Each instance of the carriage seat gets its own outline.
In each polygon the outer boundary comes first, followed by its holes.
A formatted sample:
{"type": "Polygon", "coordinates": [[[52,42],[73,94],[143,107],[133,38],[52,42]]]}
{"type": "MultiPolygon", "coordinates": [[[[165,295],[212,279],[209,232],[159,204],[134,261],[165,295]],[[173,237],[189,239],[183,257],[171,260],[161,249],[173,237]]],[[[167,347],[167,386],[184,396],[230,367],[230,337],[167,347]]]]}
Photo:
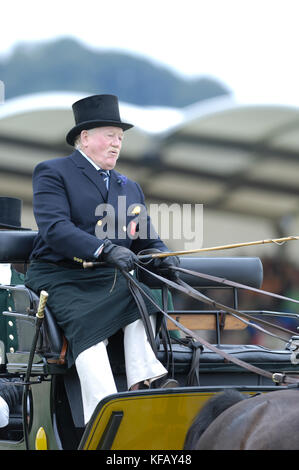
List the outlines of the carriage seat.
{"type": "MultiPolygon", "coordinates": [[[[26,367],[33,340],[35,333],[35,326],[36,314],[39,302],[39,296],[24,285],[9,286],[5,285],[0,285],[0,290],[5,290],[9,292],[10,300],[10,305],[7,311],[2,313],[5,317],[15,325],[16,342],[17,344],[16,351],[12,350],[6,352],[7,360],[7,370],[12,373],[19,372],[26,367]]],[[[51,312],[46,306],[44,320],[42,324],[36,350],[36,357],[32,372],[36,370],[38,374],[48,372],[51,364],[67,366],[65,360],[67,344],[62,332],[51,312]],[[42,358],[40,366],[38,364],[38,357],[42,358]],[[47,370],[44,369],[45,364],[48,365],[47,370]]]]}
{"type": "MultiPolygon", "coordinates": [[[[260,258],[256,257],[242,257],[214,258],[210,257],[206,258],[200,257],[180,257],[180,267],[193,271],[227,279],[256,288],[260,288],[263,280],[263,267],[260,258]]],[[[37,231],[0,231],[0,263],[28,263],[34,240],[37,234],[37,231]]],[[[223,285],[212,281],[195,277],[191,275],[180,273],[180,278],[193,287],[203,288],[224,286],[223,285]]],[[[138,270],[137,273],[139,280],[154,289],[160,289],[162,286],[161,282],[157,280],[142,270],[138,270]]]]}
{"type": "MultiPolygon", "coordinates": [[[[226,279],[256,288],[260,288],[263,281],[263,267],[260,258],[256,257],[206,257],[180,257],[180,267],[192,271],[226,279]]],[[[180,278],[189,285],[198,288],[224,287],[222,284],[206,279],[193,276],[193,275],[179,272],[180,278]]],[[[138,279],[153,289],[157,289],[162,287],[163,283],[141,269],[137,271],[138,279]]]]}
{"type": "MultiPolygon", "coordinates": [[[[192,347],[180,344],[173,344],[172,349],[174,368],[174,376],[179,382],[181,386],[189,385],[193,386],[197,385],[208,386],[215,385],[219,386],[230,385],[268,385],[273,386],[273,382],[268,378],[249,371],[225,359],[219,354],[204,347],[199,355],[196,367],[199,375],[199,384],[195,376],[191,377],[191,371],[190,367],[193,363],[194,355],[194,350],[192,347]],[[187,381],[191,378],[191,383],[187,381]]],[[[291,363],[291,352],[287,350],[280,350],[271,349],[258,345],[221,344],[216,346],[236,358],[270,372],[286,373],[298,375],[298,366],[291,363]]],[[[165,348],[161,345],[158,357],[163,363],[166,359],[165,348]]]]}
{"type": "MultiPolygon", "coordinates": [[[[181,259],[181,266],[187,269],[204,273],[228,279],[255,287],[260,287],[263,279],[263,270],[261,260],[257,258],[242,257],[236,258],[205,258],[187,257],[181,259]]],[[[37,231],[0,231],[0,263],[28,263],[32,249],[34,240],[37,234],[37,231]]],[[[45,357],[48,364],[55,363],[62,364],[63,360],[62,353],[65,352],[65,343],[63,335],[55,320],[51,314],[50,310],[46,308],[42,330],[41,341],[39,349],[40,353],[45,357]]],[[[32,305],[37,305],[38,301],[38,296],[29,289],[23,286],[11,287],[11,291],[14,298],[15,308],[12,313],[21,313],[25,314],[28,308],[32,310],[32,305]]],[[[27,317],[16,317],[16,321],[19,322],[19,348],[23,351],[29,348],[31,344],[24,334],[25,329],[20,326],[29,321],[33,327],[32,316],[32,311],[30,316],[27,312],[27,317]]],[[[219,284],[181,273],[180,276],[183,280],[194,287],[202,288],[211,287],[219,287],[219,284]]],[[[163,286],[150,276],[142,272],[138,274],[140,280],[154,289],[158,289],[163,286]]]]}
{"type": "MultiPolygon", "coordinates": [[[[38,342],[37,352],[43,355],[46,359],[49,364],[59,364],[64,365],[66,361],[67,343],[62,331],[58,325],[56,321],[49,308],[46,305],[45,312],[45,316],[43,324],[41,330],[41,335],[39,343],[38,342]]],[[[27,290],[30,294],[34,300],[37,306],[40,298],[34,292],[27,288],[27,290]]]]}
{"type": "MultiPolygon", "coordinates": [[[[8,358],[15,364],[17,359],[11,356],[19,354],[21,362],[25,353],[29,353],[35,330],[34,321],[39,299],[38,295],[23,285],[13,286],[0,286],[0,289],[4,289],[9,291],[11,296],[12,311],[3,314],[7,316],[13,317],[17,327],[18,345],[18,349],[17,353],[7,353],[8,358]]],[[[48,364],[65,364],[66,342],[62,332],[50,311],[46,306],[45,313],[45,318],[42,325],[40,339],[38,343],[37,352],[43,356],[48,364]]],[[[37,231],[6,231],[0,231],[0,263],[18,263],[25,264],[29,263],[30,256],[37,231]]],[[[10,365],[11,372],[14,372],[13,365],[10,365]]]]}
{"type": "MultiPolygon", "coordinates": [[[[217,348],[226,352],[242,360],[251,364],[261,365],[266,364],[277,364],[281,363],[285,364],[290,363],[291,352],[287,350],[279,350],[271,349],[258,345],[234,344],[223,344],[221,345],[217,345],[217,348]]],[[[192,347],[179,344],[173,344],[172,347],[176,365],[180,371],[186,371],[191,361],[192,351],[192,347]]],[[[201,355],[201,359],[200,362],[203,368],[209,365],[213,366],[227,364],[227,360],[215,352],[210,350],[204,345],[201,355]]],[[[161,358],[163,357],[164,351],[163,345],[162,344],[159,353],[161,358]]]]}
{"type": "Polygon", "coordinates": [[[0,263],[28,263],[33,248],[33,244],[38,232],[29,230],[20,231],[16,230],[0,230],[0,263]]]}

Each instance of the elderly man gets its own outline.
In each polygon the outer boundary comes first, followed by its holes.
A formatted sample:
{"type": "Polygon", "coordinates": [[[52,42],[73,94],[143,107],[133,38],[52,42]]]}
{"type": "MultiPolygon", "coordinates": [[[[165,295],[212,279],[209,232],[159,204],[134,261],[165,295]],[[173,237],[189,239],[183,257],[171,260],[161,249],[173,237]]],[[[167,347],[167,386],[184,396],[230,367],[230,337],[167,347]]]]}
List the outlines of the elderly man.
{"type": "MultiPolygon", "coordinates": [[[[88,422],[95,407],[102,397],[117,391],[106,350],[107,339],[119,330],[123,328],[127,384],[129,389],[136,389],[166,375],[167,371],[157,358],[150,345],[137,307],[126,280],[120,271],[131,272],[134,268],[138,252],[145,249],[157,249],[161,251],[169,251],[153,229],[150,218],[146,213],[143,192],[138,184],[114,170],[122,146],[124,134],[132,125],[121,121],[117,97],[113,95],[95,95],[80,100],[72,105],[76,124],[67,135],[67,142],[77,148],[70,156],[55,159],[38,164],[33,175],[33,198],[34,212],[39,231],[32,254],[30,267],[27,274],[26,284],[38,293],[44,288],[49,294],[48,305],[65,334],[69,346],[68,364],[75,362],[81,386],[85,421],[88,422]],[[97,269],[87,270],[82,267],[85,260],[94,261],[104,261],[104,265],[97,269]]],[[[157,310],[146,297],[144,301],[152,321],[157,310]]],[[[160,267],[164,268],[179,261],[174,258],[164,258],[160,267]]]]}

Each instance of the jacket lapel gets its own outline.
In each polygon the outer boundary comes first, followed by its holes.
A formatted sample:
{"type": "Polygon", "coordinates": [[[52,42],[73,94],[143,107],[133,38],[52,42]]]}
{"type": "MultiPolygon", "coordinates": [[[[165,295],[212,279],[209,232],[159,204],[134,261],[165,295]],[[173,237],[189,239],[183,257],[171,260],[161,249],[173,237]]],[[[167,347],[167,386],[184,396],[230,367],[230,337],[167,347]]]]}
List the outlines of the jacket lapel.
{"type": "Polygon", "coordinates": [[[107,191],[106,186],[104,180],[94,167],[90,163],[80,152],[76,150],[70,157],[76,165],[83,173],[97,188],[100,192],[105,202],[107,199],[107,191]]]}
{"type": "Polygon", "coordinates": [[[107,202],[114,208],[115,218],[115,233],[119,235],[116,238],[126,239],[127,213],[127,208],[126,187],[121,183],[120,174],[115,170],[110,170],[110,182],[107,202]],[[122,234],[121,237],[119,234],[122,234]]]}
{"type": "Polygon", "coordinates": [[[108,197],[108,201],[106,201],[114,207],[117,207],[118,203],[118,197],[121,196],[125,196],[125,193],[124,188],[120,181],[119,176],[120,174],[116,171],[111,169],[110,174],[110,179],[108,197]]]}

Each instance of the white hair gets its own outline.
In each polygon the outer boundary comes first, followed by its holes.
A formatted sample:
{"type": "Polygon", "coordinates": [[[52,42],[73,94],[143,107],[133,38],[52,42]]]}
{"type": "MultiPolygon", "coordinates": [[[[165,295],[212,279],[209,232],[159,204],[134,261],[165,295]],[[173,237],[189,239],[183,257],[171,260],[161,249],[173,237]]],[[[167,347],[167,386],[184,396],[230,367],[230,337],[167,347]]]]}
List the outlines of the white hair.
{"type": "MultiPolygon", "coordinates": [[[[81,133],[75,138],[74,143],[74,147],[75,149],[79,149],[80,151],[81,147],[81,133]]],[[[93,129],[86,130],[88,134],[90,134],[96,130],[94,129],[98,129],[96,128],[91,128],[93,129]]]]}
{"type": "Polygon", "coordinates": [[[80,150],[81,148],[81,138],[80,134],[75,138],[74,143],[74,148],[80,150]]]}

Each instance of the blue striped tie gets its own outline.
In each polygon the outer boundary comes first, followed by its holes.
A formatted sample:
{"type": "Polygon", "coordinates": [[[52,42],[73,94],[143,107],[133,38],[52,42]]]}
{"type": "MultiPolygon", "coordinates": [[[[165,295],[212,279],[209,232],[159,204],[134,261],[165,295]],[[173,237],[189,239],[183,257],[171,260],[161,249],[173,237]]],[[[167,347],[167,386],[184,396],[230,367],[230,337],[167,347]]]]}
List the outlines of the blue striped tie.
{"type": "Polygon", "coordinates": [[[110,177],[109,170],[101,170],[103,169],[99,170],[99,172],[103,178],[108,192],[109,189],[109,179],[110,177]]]}

